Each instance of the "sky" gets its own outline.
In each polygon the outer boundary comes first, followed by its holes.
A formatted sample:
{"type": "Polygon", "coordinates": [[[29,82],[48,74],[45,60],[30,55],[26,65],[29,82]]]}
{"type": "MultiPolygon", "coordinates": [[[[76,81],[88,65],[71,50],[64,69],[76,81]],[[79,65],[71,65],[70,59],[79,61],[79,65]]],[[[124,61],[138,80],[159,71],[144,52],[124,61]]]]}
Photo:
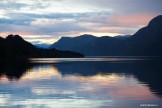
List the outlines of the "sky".
{"type": "Polygon", "coordinates": [[[42,43],[51,44],[58,40],[62,36],[78,36],[84,34],[90,34],[98,36],[104,36],[129,35],[133,34],[142,27],[147,26],[148,22],[153,18],[157,16],[162,14],[162,0],[0,0],[0,36],[5,37],[10,34],[18,34],[28,41],[34,44],[38,44],[42,43]]]}

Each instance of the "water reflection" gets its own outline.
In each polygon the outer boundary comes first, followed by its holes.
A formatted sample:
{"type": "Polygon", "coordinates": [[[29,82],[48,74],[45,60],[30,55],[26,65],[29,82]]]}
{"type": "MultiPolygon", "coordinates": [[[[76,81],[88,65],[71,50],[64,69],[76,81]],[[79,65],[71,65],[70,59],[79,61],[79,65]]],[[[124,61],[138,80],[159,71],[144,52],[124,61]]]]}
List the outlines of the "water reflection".
{"type": "Polygon", "coordinates": [[[89,60],[85,62],[84,60],[76,60],[70,61],[61,59],[54,63],[49,62],[45,60],[45,64],[38,62],[34,61],[34,63],[23,63],[23,62],[10,65],[1,64],[0,73],[1,73],[0,80],[0,106],[5,107],[17,107],[15,108],[24,107],[42,107],[73,108],[71,107],[80,108],[86,107],[89,108],[103,108],[107,107],[120,108],[128,108],[139,107],[139,105],[147,103],[152,104],[158,104],[160,108],[162,99],[161,100],[162,90],[160,84],[162,81],[161,77],[161,73],[162,69],[160,61],[148,60],[127,60],[122,59],[121,61],[104,60],[89,60]]]}
{"type": "Polygon", "coordinates": [[[9,62],[6,63],[6,62],[1,63],[3,62],[0,62],[0,78],[2,78],[2,76],[6,76],[9,80],[17,80],[23,76],[23,74],[27,72],[28,69],[33,68],[34,65],[29,63],[27,62],[29,61],[10,61],[12,62],[7,63],[9,62]]]}

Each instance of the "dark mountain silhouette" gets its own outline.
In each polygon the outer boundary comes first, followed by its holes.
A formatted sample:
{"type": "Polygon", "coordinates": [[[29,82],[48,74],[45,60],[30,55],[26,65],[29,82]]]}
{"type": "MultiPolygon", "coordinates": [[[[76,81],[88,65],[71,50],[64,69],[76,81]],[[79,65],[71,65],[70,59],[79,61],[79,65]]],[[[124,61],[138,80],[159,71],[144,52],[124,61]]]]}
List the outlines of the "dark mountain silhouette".
{"type": "Polygon", "coordinates": [[[26,71],[27,73],[27,70],[31,69],[33,65],[33,64],[30,63],[26,60],[16,60],[12,61],[12,60],[9,62],[4,62],[0,61],[0,78],[4,76],[5,75],[10,81],[15,80],[19,80],[19,78],[21,78],[26,71]]]}
{"type": "Polygon", "coordinates": [[[83,37],[81,36],[72,38],[68,37],[61,38],[58,42],[54,43],[50,48],[54,48],[64,50],[76,51],[84,54],[87,56],[162,56],[162,15],[159,15],[151,20],[147,26],[137,31],[134,35],[130,36],[131,35],[113,37],[105,36],[101,37],[97,37],[91,36],[94,37],[87,40],[88,41],[83,40],[83,37]]]}
{"type": "Polygon", "coordinates": [[[88,44],[87,44],[81,52],[82,52],[86,55],[90,55],[91,56],[96,55],[100,56],[100,55],[104,56],[109,55],[113,55],[114,53],[115,48],[121,40],[116,38],[107,36],[102,36],[104,37],[99,37],[93,40],[88,44]]]}
{"type": "Polygon", "coordinates": [[[81,49],[82,51],[87,44],[88,44],[93,40],[97,38],[98,37],[96,37],[92,35],[84,34],[86,35],[82,35],[77,37],[63,37],[55,43],[50,46],[50,48],[55,48],[61,50],[67,50],[72,51],[81,52],[81,49]]]}
{"type": "Polygon", "coordinates": [[[9,35],[5,38],[7,39],[1,38],[0,39],[0,59],[2,60],[6,60],[4,61],[8,60],[11,61],[11,59],[22,59],[31,58],[48,57],[46,58],[51,57],[66,57],[64,58],[69,57],[83,57],[83,55],[79,53],[77,53],[70,51],[63,51],[55,49],[44,49],[38,48],[33,45],[30,43],[26,41],[21,37],[18,35],[9,35]]]}
{"type": "Polygon", "coordinates": [[[120,36],[114,37],[106,36],[98,37],[91,35],[80,35],[82,36],[72,37],[74,38],[70,37],[63,37],[55,43],[50,46],[50,48],[54,48],[62,50],[66,50],[79,52],[84,54],[88,56],[100,56],[113,55],[115,50],[116,47],[117,49],[117,46],[120,42],[129,38],[131,36],[120,36]]]}
{"type": "Polygon", "coordinates": [[[148,56],[160,55],[161,57],[162,53],[162,42],[161,44],[162,40],[162,15],[161,15],[159,16],[158,16],[154,18],[149,22],[148,26],[145,27],[137,31],[134,35],[130,37],[124,47],[128,46],[130,47],[127,47],[128,52],[129,50],[130,55],[150,55],[148,56]]]}
{"type": "Polygon", "coordinates": [[[121,36],[123,35],[120,35],[113,37],[116,38],[123,40],[127,39],[131,36],[133,35],[127,35],[121,36]]]}

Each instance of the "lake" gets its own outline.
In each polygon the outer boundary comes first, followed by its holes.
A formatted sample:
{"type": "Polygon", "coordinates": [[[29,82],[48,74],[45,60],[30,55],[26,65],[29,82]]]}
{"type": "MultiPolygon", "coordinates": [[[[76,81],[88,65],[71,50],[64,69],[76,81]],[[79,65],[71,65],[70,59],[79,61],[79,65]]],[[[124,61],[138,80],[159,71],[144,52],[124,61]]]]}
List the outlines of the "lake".
{"type": "Polygon", "coordinates": [[[161,108],[162,106],[162,85],[161,87],[162,79],[162,59],[159,57],[98,57],[94,58],[91,57],[87,58],[43,58],[39,59],[35,58],[30,59],[29,62],[22,62],[16,61],[9,63],[0,63],[0,108],[32,108],[30,107],[37,108],[140,108],[144,107],[161,108]]]}

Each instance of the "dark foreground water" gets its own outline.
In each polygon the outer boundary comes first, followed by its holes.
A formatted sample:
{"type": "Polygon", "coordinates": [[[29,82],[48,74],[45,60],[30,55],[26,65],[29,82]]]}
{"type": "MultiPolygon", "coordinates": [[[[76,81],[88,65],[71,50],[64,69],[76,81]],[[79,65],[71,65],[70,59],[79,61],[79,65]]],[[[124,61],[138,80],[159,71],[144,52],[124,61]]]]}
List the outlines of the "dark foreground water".
{"type": "Polygon", "coordinates": [[[94,58],[64,59],[66,58],[58,59],[30,59],[30,63],[22,62],[15,61],[10,63],[1,63],[0,68],[0,108],[65,108],[151,108],[162,108],[162,62],[161,58],[138,57],[110,57],[108,58],[94,58]]]}

